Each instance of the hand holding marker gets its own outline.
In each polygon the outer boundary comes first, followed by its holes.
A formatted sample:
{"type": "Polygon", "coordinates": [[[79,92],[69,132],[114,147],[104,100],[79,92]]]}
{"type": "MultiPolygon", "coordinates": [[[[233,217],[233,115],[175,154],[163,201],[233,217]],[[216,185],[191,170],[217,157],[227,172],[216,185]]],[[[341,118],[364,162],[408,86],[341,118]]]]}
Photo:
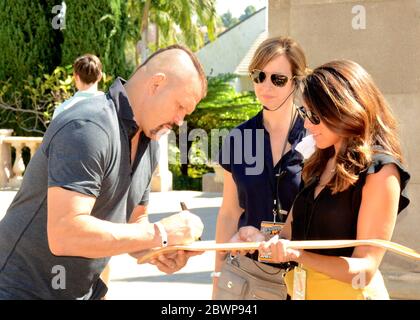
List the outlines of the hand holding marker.
{"type": "MultiPolygon", "coordinates": [[[[188,209],[185,203],[184,202],[180,202],[181,210],[186,211],[188,211],[188,209]]],[[[201,241],[201,237],[198,237],[199,238],[195,240],[200,241],[201,241]]]]}

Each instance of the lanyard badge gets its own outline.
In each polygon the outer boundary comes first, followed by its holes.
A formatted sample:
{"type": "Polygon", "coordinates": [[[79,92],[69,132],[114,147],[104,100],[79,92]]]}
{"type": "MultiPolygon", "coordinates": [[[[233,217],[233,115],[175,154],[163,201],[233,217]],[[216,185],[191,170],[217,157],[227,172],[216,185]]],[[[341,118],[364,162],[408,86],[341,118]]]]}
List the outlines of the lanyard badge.
{"type": "MultiPolygon", "coordinates": [[[[262,221],[260,231],[265,235],[266,241],[274,236],[279,234],[282,229],[284,225],[285,224],[281,222],[269,221],[262,221]]],[[[259,251],[258,261],[263,262],[273,262],[272,259],[271,254],[263,254],[259,251]]]]}
{"type": "MultiPolygon", "coordinates": [[[[282,221],[286,220],[283,218],[286,217],[288,212],[284,210],[282,210],[277,199],[274,200],[273,217],[273,221],[262,221],[261,224],[260,230],[265,236],[266,241],[270,239],[275,235],[279,235],[284,226],[285,222],[277,222],[277,216],[281,215],[280,216],[280,220],[282,221]]],[[[274,262],[270,253],[264,253],[259,252],[258,261],[263,262],[270,263],[274,263],[274,262]]]]}
{"type": "Polygon", "coordinates": [[[292,300],[305,300],[306,296],[306,272],[300,265],[294,268],[293,289],[292,296],[292,300]]]}

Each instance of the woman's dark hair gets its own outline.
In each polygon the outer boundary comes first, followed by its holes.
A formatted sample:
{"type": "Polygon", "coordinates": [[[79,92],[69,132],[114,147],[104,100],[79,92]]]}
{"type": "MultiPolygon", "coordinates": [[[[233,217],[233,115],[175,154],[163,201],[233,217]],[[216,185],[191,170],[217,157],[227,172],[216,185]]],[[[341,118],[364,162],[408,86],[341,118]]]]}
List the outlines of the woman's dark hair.
{"type": "MultiPolygon", "coordinates": [[[[343,191],[358,180],[359,173],[369,165],[374,153],[379,152],[390,154],[402,163],[401,148],[397,132],[397,123],[384,97],[367,71],[356,62],[345,60],[340,60],[327,63],[317,68],[303,80],[303,90],[302,97],[309,110],[318,115],[323,123],[332,131],[343,138],[342,149],[337,152],[335,174],[328,185],[334,193],[343,191]]],[[[327,162],[335,153],[334,146],[324,149],[316,149],[315,153],[305,162],[302,176],[305,182],[316,176],[321,176],[327,162]]]]}

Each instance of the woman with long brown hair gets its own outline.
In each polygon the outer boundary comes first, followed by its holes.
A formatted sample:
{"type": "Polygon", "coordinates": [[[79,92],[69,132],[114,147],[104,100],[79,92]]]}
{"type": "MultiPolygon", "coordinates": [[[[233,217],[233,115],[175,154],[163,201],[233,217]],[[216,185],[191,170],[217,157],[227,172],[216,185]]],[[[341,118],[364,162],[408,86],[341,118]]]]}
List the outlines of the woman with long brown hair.
{"type": "MultiPolygon", "coordinates": [[[[296,199],[281,236],[286,239],[299,240],[374,239],[391,240],[397,216],[409,203],[404,191],[410,176],[404,168],[400,145],[397,134],[397,124],[383,96],[368,73],[357,63],[344,60],[330,62],[315,69],[303,82],[303,106],[299,108],[299,113],[305,120],[305,126],[313,136],[317,147],[315,153],[305,162],[302,176],[306,185],[296,199]]],[[[295,250],[288,247],[288,241],[275,237],[260,246],[260,252],[271,252],[276,262],[295,261],[300,265],[286,275],[286,283],[289,295],[295,298],[316,299],[385,299],[389,297],[378,268],[385,253],[384,249],[370,246],[352,248],[319,250],[295,250]]]]}

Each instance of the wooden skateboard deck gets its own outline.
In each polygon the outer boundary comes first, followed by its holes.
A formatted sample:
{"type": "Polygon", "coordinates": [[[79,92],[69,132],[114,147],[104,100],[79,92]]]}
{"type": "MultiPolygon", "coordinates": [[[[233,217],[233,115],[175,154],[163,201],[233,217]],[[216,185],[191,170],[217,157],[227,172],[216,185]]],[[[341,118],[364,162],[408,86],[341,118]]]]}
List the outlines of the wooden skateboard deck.
{"type": "MultiPolygon", "coordinates": [[[[399,244],[384,240],[373,239],[369,240],[326,240],[304,241],[289,241],[289,247],[295,249],[330,249],[361,246],[367,245],[379,247],[409,258],[416,260],[420,260],[420,254],[414,250],[399,244]]],[[[219,251],[246,250],[255,250],[259,248],[260,242],[224,243],[217,243],[214,241],[198,241],[187,245],[179,245],[164,247],[160,247],[151,249],[143,256],[138,259],[138,263],[144,263],[161,254],[168,253],[179,250],[192,251],[210,251],[208,250],[219,251]]]]}

